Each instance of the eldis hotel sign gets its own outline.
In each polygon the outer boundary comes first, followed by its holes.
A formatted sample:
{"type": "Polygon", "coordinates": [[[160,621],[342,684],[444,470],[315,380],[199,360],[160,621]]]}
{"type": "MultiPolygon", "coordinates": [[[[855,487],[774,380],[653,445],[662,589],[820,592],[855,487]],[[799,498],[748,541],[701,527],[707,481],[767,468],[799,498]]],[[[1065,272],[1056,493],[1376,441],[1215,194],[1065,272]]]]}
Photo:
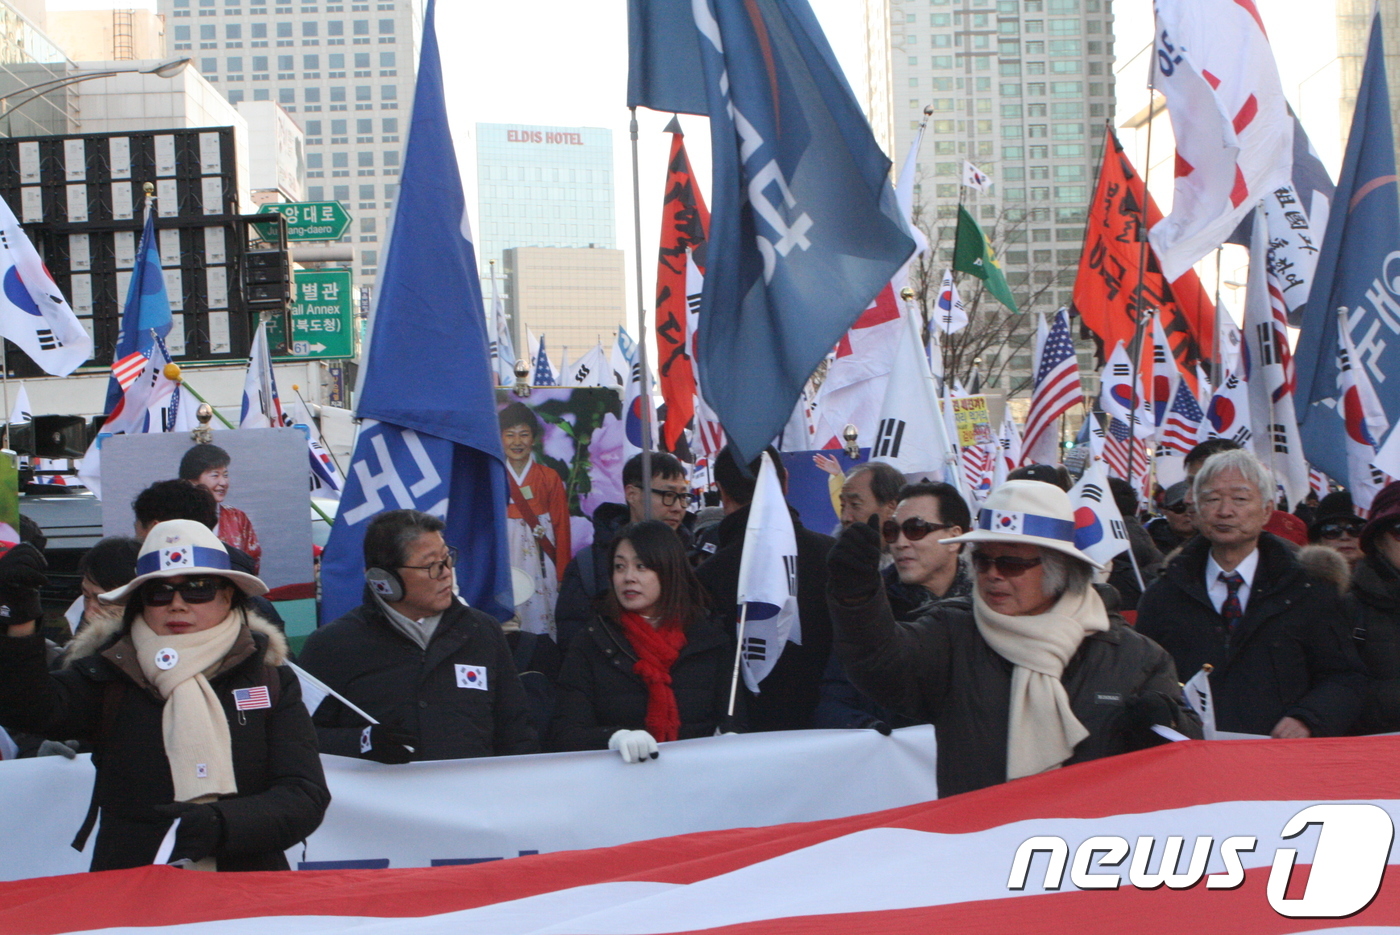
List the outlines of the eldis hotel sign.
{"type": "Polygon", "coordinates": [[[507,130],[507,142],[530,143],[538,143],[562,145],[584,145],[581,133],[562,131],[514,130],[507,130]]]}

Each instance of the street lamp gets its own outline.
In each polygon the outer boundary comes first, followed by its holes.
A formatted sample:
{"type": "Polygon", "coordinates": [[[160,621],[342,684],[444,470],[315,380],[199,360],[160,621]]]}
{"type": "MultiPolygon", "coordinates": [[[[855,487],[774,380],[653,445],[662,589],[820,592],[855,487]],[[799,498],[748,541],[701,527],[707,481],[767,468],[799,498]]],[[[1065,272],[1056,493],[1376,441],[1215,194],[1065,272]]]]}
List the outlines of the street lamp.
{"type": "Polygon", "coordinates": [[[6,135],[10,132],[10,114],[31,101],[63,87],[85,81],[129,73],[146,74],[168,79],[180,73],[193,60],[188,57],[182,57],[148,68],[128,67],[89,72],[80,72],[21,88],[0,97],[0,103],[5,107],[0,116],[5,117],[6,135]],[[16,103],[10,104],[10,99],[28,92],[33,92],[16,103]]]}

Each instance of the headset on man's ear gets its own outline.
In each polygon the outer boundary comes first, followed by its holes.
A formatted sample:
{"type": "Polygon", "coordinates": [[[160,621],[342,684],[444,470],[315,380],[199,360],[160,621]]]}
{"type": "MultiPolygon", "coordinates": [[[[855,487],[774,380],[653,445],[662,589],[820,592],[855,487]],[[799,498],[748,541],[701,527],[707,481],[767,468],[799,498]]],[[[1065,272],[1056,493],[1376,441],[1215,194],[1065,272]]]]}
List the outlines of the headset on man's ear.
{"type": "Polygon", "coordinates": [[[372,591],[387,603],[397,603],[404,599],[405,587],[403,580],[396,570],[376,567],[367,567],[365,571],[365,581],[372,591]]]}

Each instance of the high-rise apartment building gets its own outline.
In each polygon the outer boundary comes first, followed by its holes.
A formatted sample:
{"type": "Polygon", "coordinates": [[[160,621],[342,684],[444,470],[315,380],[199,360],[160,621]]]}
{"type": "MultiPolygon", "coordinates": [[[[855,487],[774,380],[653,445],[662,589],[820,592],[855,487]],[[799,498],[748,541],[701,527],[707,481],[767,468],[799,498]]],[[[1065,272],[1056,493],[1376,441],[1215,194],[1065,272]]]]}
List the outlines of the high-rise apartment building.
{"type": "MultiPolygon", "coordinates": [[[[1094,179],[1101,155],[1103,126],[1113,113],[1113,20],[1110,0],[867,0],[866,17],[886,17],[889,23],[889,89],[894,161],[901,163],[929,106],[932,111],[918,161],[917,201],[940,267],[951,263],[958,203],[963,199],[995,246],[1021,311],[1051,311],[1070,302],[1094,179]],[[966,193],[960,187],[963,160],[972,161],[996,183],[989,193],[966,193]]],[[[1008,393],[1027,381],[1032,347],[1020,330],[1012,341],[983,353],[982,373],[1002,371],[1002,378],[991,389],[1008,393]]],[[[1025,315],[1025,329],[1032,329],[1033,318],[1025,315]]],[[[871,22],[866,33],[879,32],[871,22]]]]}
{"type": "Polygon", "coordinates": [[[406,135],[413,93],[421,25],[415,0],[379,0],[373,3],[303,0],[295,6],[276,0],[158,0],[172,55],[189,54],[200,72],[232,102],[273,100],[295,117],[305,134],[308,201],[339,200],[355,220],[342,241],[354,244],[355,268],[359,284],[373,284],[399,175],[401,147],[406,135]]]}
{"type": "Polygon", "coordinates": [[[1336,0],[1337,55],[1341,66],[1340,124],[1341,146],[1344,151],[1353,116],[1365,60],[1373,11],[1379,9],[1386,44],[1386,78],[1390,93],[1392,130],[1400,148],[1400,47],[1396,44],[1400,33],[1400,0],[1336,0]]]}
{"type": "Polygon", "coordinates": [[[517,350],[525,327],[544,333],[551,349],[569,345],[571,356],[581,341],[591,347],[598,332],[605,338],[625,321],[621,298],[625,283],[620,251],[616,250],[612,137],[610,129],[502,124],[476,124],[479,215],[478,252],[485,294],[490,296],[490,262],[495,260],[498,285],[506,296],[517,350]],[[510,283],[538,283],[544,291],[515,296],[510,283]],[[542,251],[521,251],[517,259],[508,259],[505,252],[517,248],[556,248],[542,251]],[[575,272],[582,278],[573,289],[566,280],[575,272]]]}

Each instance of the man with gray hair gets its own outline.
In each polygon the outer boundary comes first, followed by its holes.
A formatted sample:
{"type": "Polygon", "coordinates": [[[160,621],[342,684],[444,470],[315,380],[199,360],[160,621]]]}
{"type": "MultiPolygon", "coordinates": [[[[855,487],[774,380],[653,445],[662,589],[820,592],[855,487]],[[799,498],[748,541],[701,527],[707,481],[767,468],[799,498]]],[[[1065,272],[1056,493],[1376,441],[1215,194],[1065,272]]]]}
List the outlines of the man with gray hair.
{"type": "Polygon", "coordinates": [[[1139,601],[1137,629],[1172,653],[1178,673],[1188,679],[1208,664],[1218,730],[1292,738],[1344,734],[1360,712],[1366,679],[1351,639],[1352,626],[1334,584],[1311,574],[1307,555],[1296,557],[1283,540],[1263,530],[1272,513],[1275,487],[1271,472],[1248,450],[1228,450],[1209,456],[1194,477],[1192,490],[1200,536],[1188,542],[1139,601]]]}
{"type": "Polygon", "coordinates": [[[866,523],[871,515],[879,513],[881,523],[892,518],[899,501],[899,492],[905,485],[905,476],[891,465],[877,461],[871,461],[854,467],[846,476],[839,494],[840,522],[843,528],[855,523],[866,523]]]}

